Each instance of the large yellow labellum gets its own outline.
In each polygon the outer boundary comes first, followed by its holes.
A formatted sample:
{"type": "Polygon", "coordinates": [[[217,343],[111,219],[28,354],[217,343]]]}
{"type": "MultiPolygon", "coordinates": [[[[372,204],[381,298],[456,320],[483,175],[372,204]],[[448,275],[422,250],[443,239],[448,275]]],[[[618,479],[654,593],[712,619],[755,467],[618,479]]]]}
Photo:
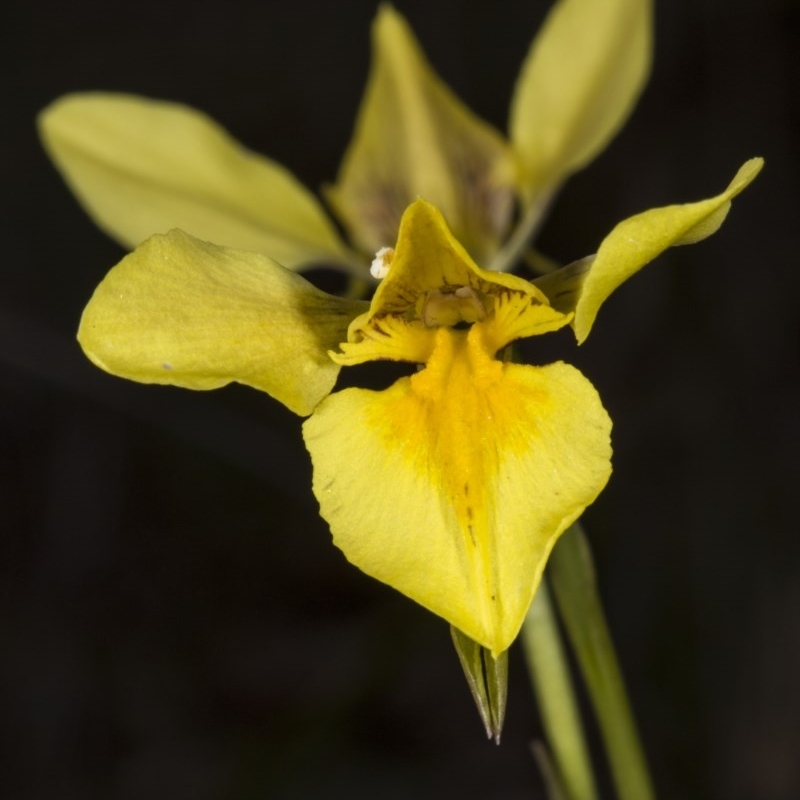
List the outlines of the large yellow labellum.
{"type": "Polygon", "coordinates": [[[436,342],[425,369],[381,392],[349,389],[327,397],[304,426],[304,435],[314,463],[314,490],[337,545],[363,571],[391,585],[440,616],[498,655],[514,641],[537,587],[549,552],[559,535],[595,498],[610,477],[610,422],[593,387],[576,369],[561,363],[540,368],[502,363],[494,358],[491,326],[476,322],[468,331],[443,327],[431,332],[436,342]]]}

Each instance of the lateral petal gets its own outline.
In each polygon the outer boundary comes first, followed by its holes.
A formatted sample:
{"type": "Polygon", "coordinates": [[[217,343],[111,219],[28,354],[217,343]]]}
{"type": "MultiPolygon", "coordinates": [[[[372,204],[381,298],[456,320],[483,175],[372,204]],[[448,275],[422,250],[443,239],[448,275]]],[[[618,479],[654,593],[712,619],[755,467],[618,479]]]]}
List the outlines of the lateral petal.
{"type": "Polygon", "coordinates": [[[326,195],[353,238],[369,254],[395,241],[402,211],[417,197],[423,197],[440,208],[457,236],[476,260],[483,263],[496,250],[509,225],[512,211],[513,178],[507,145],[500,134],[469,111],[431,69],[405,20],[388,3],[380,7],[373,29],[373,63],[352,140],[345,154],[336,184],[328,188],[326,195]]]}
{"type": "Polygon", "coordinates": [[[83,314],[78,335],[82,348],[97,366],[115,375],[146,383],[169,384],[194,389],[213,389],[235,381],[265,391],[299,415],[308,415],[334,385],[340,368],[326,354],[344,338],[350,320],[365,309],[368,303],[327,295],[298,275],[259,254],[225,248],[196,239],[177,229],[167,234],[152,236],[113,268],[97,288],[83,314]]]}
{"type": "Polygon", "coordinates": [[[152,234],[180,228],[193,235],[231,247],[265,253],[291,269],[321,262],[360,272],[358,257],[347,249],[315,197],[284,167],[243,147],[207,116],[187,106],[122,94],[88,93],[64,96],[39,114],[39,131],[46,150],[83,206],[102,229],[130,249],[152,234]]]}
{"type": "MultiPolygon", "coordinates": [[[[583,342],[588,335],[601,305],[621,284],[669,247],[696,242],[713,234],[722,224],[730,208],[731,200],[747,187],[762,169],[763,159],[753,158],[743,164],[726,189],[716,197],[693,203],[668,206],[649,210],[629,218],[618,224],[603,241],[588,269],[579,274],[566,275],[566,281],[575,291],[575,314],[572,324],[578,343],[583,342]]],[[[534,282],[546,291],[555,289],[553,282],[559,274],[554,273],[534,282]]],[[[563,295],[560,303],[553,304],[563,312],[563,295]]]]}
{"type": "Polygon", "coordinates": [[[555,540],[597,495],[610,477],[610,421],[592,385],[575,369],[562,363],[539,368],[498,362],[487,355],[479,324],[468,331],[437,330],[437,348],[425,369],[379,393],[351,388],[327,397],[302,427],[314,467],[313,489],[336,542],[350,561],[366,573],[398,589],[492,651],[495,657],[508,648],[518,633],[555,540]]]}
{"type": "Polygon", "coordinates": [[[552,9],[525,59],[513,95],[509,122],[511,140],[523,165],[522,194],[528,200],[553,190],[570,174],[585,165],[603,149],[627,119],[643,87],[649,72],[652,52],[652,0],[561,0],[552,9]]]}

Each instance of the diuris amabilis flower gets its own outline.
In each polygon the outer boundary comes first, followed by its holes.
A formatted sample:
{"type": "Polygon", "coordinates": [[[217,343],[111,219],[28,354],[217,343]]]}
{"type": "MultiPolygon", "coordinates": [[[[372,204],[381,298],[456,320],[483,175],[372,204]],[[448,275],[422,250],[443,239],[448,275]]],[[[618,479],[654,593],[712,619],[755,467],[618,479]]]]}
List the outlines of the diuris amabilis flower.
{"type": "Polygon", "coordinates": [[[314,491],[337,544],[354,564],[424,605],[498,657],[516,637],[554,542],[603,488],[610,474],[610,422],[593,387],[576,369],[561,363],[536,367],[504,362],[502,352],[515,340],[572,326],[579,342],[588,335],[599,307],[620,284],[667,247],[704,238],[720,226],[732,199],[757,174],[760,160],[747,161],[723,194],[698,203],[652,210],[623,222],[603,241],[596,255],[530,282],[506,273],[527,246],[550,199],[564,180],[600,152],[628,116],[650,69],[651,0],[559,0],[526,56],[512,96],[508,140],[469,111],[431,70],[405,21],[389,6],[381,6],[373,30],[373,63],[353,136],[335,184],[325,192],[353,244],[343,242],[316,199],[283,167],[242,147],[203,114],[178,104],[105,93],[68,95],[40,116],[40,131],[48,152],[94,220],[127,247],[136,247],[100,284],[83,315],[78,338],[90,359],[113,374],[144,382],[210,389],[235,381],[263,390],[301,416],[314,467],[314,491]],[[323,263],[366,278],[367,255],[395,243],[376,263],[385,276],[370,303],[325,294],[292,270],[323,263]],[[411,362],[421,368],[383,391],[333,390],[341,367],[379,359],[411,362]]]}
{"type": "Polygon", "coordinates": [[[414,201],[403,215],[395,250],[381,253],[376,266],[385,275],[370,304],[327,294],[263,255],[209,244],[180,231],[153,236],[115,266],[99,286],[83,314],[78,338],[90,359],[108,372],[135,380],[207,390],[235,380],[262,389],[307,419],[302,430],[314,467],[313,489],[336,543],[352,563],[414,599],[498,656],[516,638],[555,540],[597,496],[610,476],[610,421],[592,384],[573,367],[560,363],[537,367],[504,362],[498,355],[510,342],[572,325],[579,342],[588,335],[601,304],[624,281],[669,246],[695,242],[713,233],[723,223],[732,199],[757,175],[762,160],[747,161],[723,193],[705,201],[650,210],[618,224],[601,244],[595,255],[534,281],[479,268],[449,230],[440,212],[425,200],[414,201]],[[410,362],[422,368],[381,391],[350,388],[331,393],[340,367],[380,359],[410,362]]]}
{"type": "Polygon", "coordinates": [[[378,249],[395,241],[402,211],[419,196],[439,207],[456,237],[482,267],[509,269],[527,244],[551,197],[566,178],[597,155],[624,123],[645,81],[651,60],[651,0],[560,0],[552,9],[525,59],[512,95],[508,140],[466,108],[433,72],[403,18],[388,5],[381,6],[374,24],[372,66],[351,142],[344,157],[336,184],[326,190],[327,198],[349,235],[353,245],[345,244],[313,195],[285,167],[245,149],[202,113],[179,104],[109,93],[73,94],[60,99],[40,115],[40,132],[49,154],[96,223],[130,249],[152,234],[179,228],[206,241],[266,254],[292,270],[323,263],[366,278],[369,260],[378,249]]]}

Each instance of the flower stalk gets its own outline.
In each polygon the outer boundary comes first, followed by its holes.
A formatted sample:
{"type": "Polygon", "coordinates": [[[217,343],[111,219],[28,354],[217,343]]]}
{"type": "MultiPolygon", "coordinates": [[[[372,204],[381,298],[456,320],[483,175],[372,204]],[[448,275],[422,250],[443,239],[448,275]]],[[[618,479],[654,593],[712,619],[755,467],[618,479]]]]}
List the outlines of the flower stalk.
{"type": "MultiPolygon", "coordinates": [[[[542,581],[527,616],[521,632],[522,645],[545,734],[552,756],[552,768],[543,771],[551,798],[561,795],[567,800],[597,800],[598,796],[578,705],[572,685],[570,670],[552,604],[547,582],[542,581]]],[[[538,750],[534,750],[537,760],[541,761],[538,750]]]]}
{"type": "Polygon", "coordinates": [[[519,221],[507,240],[494,255],[490,265],[490,269],[501,272],[510,271],[518,264],[538,232],[546,216],[548,210],[556,194],[555,190],[541,193],[524,211],[519,221]]]}
{"type": "Polygon", "coordinates": [[[600,728],[619,800],[654,800],[655,794],[611,637],[602,608],[589,546],[580,523],[575,523],[561,538],[551,557],[548,571],[557,605],[589,694],[600,728]]]}

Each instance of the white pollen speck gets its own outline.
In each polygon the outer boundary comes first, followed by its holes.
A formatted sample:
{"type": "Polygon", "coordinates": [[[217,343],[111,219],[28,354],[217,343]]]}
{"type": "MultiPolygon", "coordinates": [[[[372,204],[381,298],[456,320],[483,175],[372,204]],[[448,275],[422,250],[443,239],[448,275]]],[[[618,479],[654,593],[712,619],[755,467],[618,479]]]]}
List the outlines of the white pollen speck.
{"type": "Polygon", "coordinates": [[[162,369],[170,371],[173,369],[172,365],[166,362],[165,361],[162,365],[162,369]]]}
{"type": "Polygon", "coordinates": [[[379,280],[384,278],[388,274],[394,253],[394,249],[390,247],[382,247],[377,252],[370,266],[370,272],[374,278],[379,280]]]}

